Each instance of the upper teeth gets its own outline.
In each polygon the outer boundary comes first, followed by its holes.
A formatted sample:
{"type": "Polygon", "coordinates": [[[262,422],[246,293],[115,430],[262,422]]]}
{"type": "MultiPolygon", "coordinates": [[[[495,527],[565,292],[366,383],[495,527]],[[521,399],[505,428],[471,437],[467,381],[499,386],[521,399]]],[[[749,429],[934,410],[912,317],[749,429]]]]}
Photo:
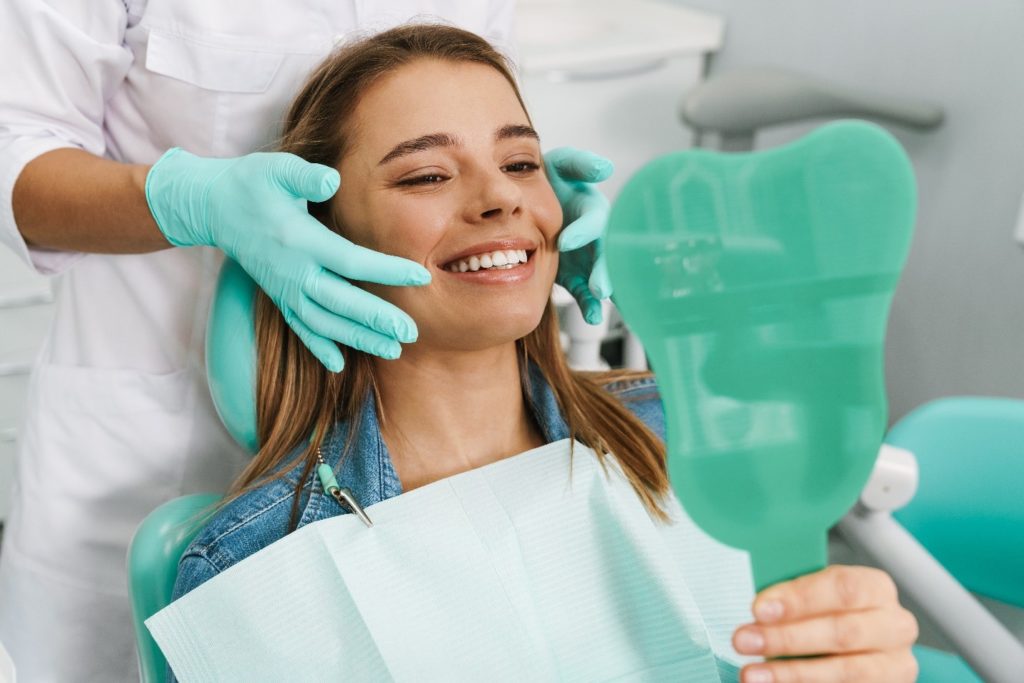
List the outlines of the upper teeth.
{"type": "Polygon", "coordinates": [[[527,262],[527,250],[499,250],[492,252],[474,255],[451,263],[447,268],[450,272],[459,272],[476,271],[481,269],[498,268],[511,268],[521,263],[527,262]]]}

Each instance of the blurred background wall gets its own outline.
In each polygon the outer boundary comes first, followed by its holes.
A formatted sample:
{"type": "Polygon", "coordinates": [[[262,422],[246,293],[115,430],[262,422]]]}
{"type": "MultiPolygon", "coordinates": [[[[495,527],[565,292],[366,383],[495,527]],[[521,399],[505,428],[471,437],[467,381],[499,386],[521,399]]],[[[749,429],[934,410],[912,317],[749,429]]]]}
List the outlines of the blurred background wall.
{"type": "MultiPolygon", "coordinates": [[[[1024,1],[992,0],[971,3],[954,0],[768,0],[674,0],[675,4],[716,13],[725,18],[725,41],[710,63],[710,74],[743,65],[763,64],[798,69],[850,87],[930,101],[944,108],[947,120],[939,130],[924,134],[891,128],[912,156],[919,183],[919,218],[908,264],[893,304],[887,346],[887,377],[892,421],[928,399],[955,393],[1024,397],[1024,247],[1013,239],[1024,190],[1024,1]]],[[[803,134],[818,124],[777,128],[758,136],[758,147],[773,146],[803,134]]]]}

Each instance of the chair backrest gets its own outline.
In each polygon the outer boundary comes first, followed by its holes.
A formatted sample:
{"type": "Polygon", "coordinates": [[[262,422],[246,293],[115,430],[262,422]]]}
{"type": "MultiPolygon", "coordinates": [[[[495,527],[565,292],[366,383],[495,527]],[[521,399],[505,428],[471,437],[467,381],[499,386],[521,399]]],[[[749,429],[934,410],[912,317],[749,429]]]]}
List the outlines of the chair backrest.
{"type": "Polygon", "coordinates": [[[143,622],[170,602],[177,573],[178,562],[185,549],[206,520],[206,514],[221,497],[217,494],[195,494],[168,501],[151,512],[136,531],[129,548],[127,565],[141,680],[145,683],[162,683],[166,677],[166,661],[143,622]]]}
{"type": "Polygon", "coordinates": [[[239,264],[230,259],[225,259],[218,280],[211,304],[206,335],[205,353],[209,388],[218,415],[229,433],[240,446],[252,454],[258,450],[256,408],[256,349],[254,303],[258,287],[239,264]]]}
{"type": "Polygon", "coordinates": [[[954,397],[934,401],[917,408],[895,424],[886,437],[886,442],[912,451],[919,462],[919,485],[913,501],[893,515],[965,586],[976,593],[1024,608],[1024,423],[1024,400],[975,397],[954,397]]]}
{"type": "MultiPolygon", "coordinates": [[[[212,397],[219,416],[236,442],[250,452],[255,452],[257,445],[255,402],[256,357],[253,306],[256,285],[236,263],[228,259],[222,268],[212,302],[206,340],[207,373],[212,397]]],[[[129,547],[128,564],[129,586],[141,678],[145,683],[162,682],[166,679],[166,661],[143,622],[170,602],[180,557],[207,519],[207,513],[222,496],[210,493],[189,495],[166,502],[148,515],[136,532],[129,547]]]]}

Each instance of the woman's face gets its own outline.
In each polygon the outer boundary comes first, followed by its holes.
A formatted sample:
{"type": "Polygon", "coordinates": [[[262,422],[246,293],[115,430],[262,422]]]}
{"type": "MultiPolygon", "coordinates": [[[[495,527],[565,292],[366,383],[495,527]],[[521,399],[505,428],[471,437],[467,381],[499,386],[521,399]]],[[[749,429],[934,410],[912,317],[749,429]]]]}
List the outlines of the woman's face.
{"type": "Polygon", "coordinates": [[[342,233],[357,244],[419,262],[431,272],[433,282],[423,287],[389,287],[365,283],[365,288],[398,306],[415,320],[419,329],[417,348],[472,350],[498,345],[525,336],[537,326],[549,297],[558,262],[556,239],[562,223],[561,209],[544,173],[539,142],[511,86],[497,70],[483,64],[422,59],[404,66],[375,83],[362,97],[350,121],[348,150],[339,167],[342,185],[332,201],[332,217],[342,233]]]}

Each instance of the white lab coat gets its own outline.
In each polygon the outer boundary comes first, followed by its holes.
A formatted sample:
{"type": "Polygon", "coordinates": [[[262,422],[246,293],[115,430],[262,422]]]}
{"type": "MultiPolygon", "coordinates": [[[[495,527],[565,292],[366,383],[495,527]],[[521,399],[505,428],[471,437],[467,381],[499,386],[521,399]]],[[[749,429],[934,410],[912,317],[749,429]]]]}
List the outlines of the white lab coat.
{"type": "Polygon", "coordinates": [[[203,340],[211,289],[222,257],[212,248],[171,249],[146,255],[86,255],[27,248],[16,228],[11,207],[12,186],[26,163],[52,148],[75,147],[122,162],[152,164],[169,146],[180,146],[202,156],[235,156],[266,148],[276,138],[284,109],[309,70],[350,33],[386,28],[418,15],[436,15],[508,47],[514,1],[252,0],[4,0],[0,23],[0,240],[42,273],[57,274],[55,318],[31,379],[11,513],[0,554],[0,638],[16,662],[20,681],[122,681],[137,677],[125,574],[125,548],[140,520],[159,503],[192,491],[222,491],[246,461],[215,417],[204,379],[203,340]]]}

